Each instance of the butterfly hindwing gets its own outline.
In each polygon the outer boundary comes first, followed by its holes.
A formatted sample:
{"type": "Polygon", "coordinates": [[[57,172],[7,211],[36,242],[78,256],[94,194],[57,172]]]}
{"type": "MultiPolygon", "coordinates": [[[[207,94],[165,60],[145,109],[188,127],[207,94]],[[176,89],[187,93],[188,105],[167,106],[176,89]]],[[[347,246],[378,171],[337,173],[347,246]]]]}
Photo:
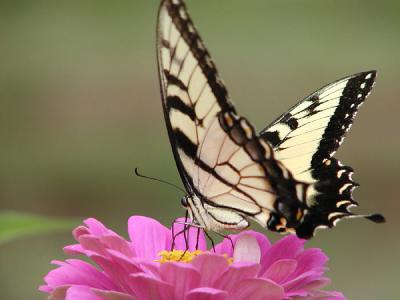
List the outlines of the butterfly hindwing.
{"type": "Polygon", "coordinates": [[[353,200],[352,191],[358,185],[350,179],[353,171],[350,167],[343,166],[339,161],[332,157],[342,142],[346,133],[351,126],[358,109],[369,94],[373,86],[376,75],[376,71],[369,71],[349,76],[330,84],[315,92],[297,104],[261,132],[261,136],[267,140],[274,148],[276,158],[282,161],[288,169],[292,171],[296,179],[312,183],[307,195],[306,205],[310,207],[302,222],[296,229],[297,234],[302,237],[308,238],[312,236],[317,227],[333,227],[341,218],[355,216],[348,208],[358,204],[353,200]]]}
{"type": "Polygon", "coordinates": [[[194,178],[194,183],[207,205],[232,209],[254,219],[264,226],[276,231],[283,231],[282,222],[292,226],[297,225],[304,207],[298,199],[303,199],[303,193],[307,186],[294,180],[290,172],[274,159],[271,146],[260,138],[253,127],[246,119],[231,112],[220,112],[206,132],[204,140],[199,149],[197,157],[197,168],[194,178]],[[300,195],[295,194],[298,189],[300,195]]]}
{"type": "Polygon", "coordinates": [[[344,136],[351,126],[358,109],[371,91],[376,75],[376,71],[371,71],[357,74],[344,78],[330,84],[315,92],[297,104],[261,132],[261,135],[267,139],[273,146],[278,153],[278,157],[284,163],[290,165],[290,169],[297,175],[301,177],[301,173],[322,164],[324,160],[332,156],[343,141],[344,136]]]}

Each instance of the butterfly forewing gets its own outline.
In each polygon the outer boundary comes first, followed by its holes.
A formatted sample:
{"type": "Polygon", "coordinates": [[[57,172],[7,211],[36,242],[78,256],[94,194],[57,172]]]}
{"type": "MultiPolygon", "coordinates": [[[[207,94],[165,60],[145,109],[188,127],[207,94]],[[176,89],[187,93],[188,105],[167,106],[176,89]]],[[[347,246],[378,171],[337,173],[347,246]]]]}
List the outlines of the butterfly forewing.
{"type": "Polygon", "coordinates": [[[159,13],[157,45],[159,70],[165,117],[174,154],[181,176],[187,189],[191,190],[193,185],[192,180],[193,163],[200,143],[203,139],[205,130],[215,118],[218,112],[222,110],[234,110],[228,99],[227,92],[207,51],[192,22],[182,1],[163,1],[160,7],[159,13]]]}
{"type": "MultiPolygon", "coordinates": [[[[273,157],[271,146],[257,135],[248,121],[237,116],[234,108],[229,100],[227,91],[219,77],[214,64],[195,28],[184,4],[179,0],[166,0],[160,5],[157,42],[159,70],[165,118],[176,162],[185,186],[189,193],[200,195],[203,202],[207,204],[209,214],[212,215],[212,209],[218,208],[220,219],[229,211],[253,217],[266,226],[270,219],[270,212],[275,214],[278,220],[285,216],[290,222],[299,221],[299,211],[303,208],[302,202],[306,185],[293,179],[290,172],[273,157]]],[[[230,220],[219,220],[228,224],[230,220]]],[[[276,230],[274,221],[271,229],[276,230]]]]}

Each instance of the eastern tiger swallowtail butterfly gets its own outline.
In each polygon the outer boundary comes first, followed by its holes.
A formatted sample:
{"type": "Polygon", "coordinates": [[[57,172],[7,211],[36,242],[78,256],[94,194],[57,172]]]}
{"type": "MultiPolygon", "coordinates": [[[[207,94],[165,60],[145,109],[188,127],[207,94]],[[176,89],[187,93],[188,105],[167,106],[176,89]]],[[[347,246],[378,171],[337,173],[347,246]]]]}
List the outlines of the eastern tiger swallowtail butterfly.
{"type": "Polygon", "coordinates": [[[163,0],[160,5],[157,29],[157,49],[160,83],[165,120],[177,167],[188,194],[182,199],[182,203],[197,226],[211,231],[240,230],[249,226],[249,220],[254,220],[270,230],[280,232],[292,232],[303,238],[312,238],[316,228],[333,227],[340,219],[348,217],[364,217],[375,222],[384,222],[382,215],[356,215],[348,209],[358,204],[352,199],[352,191],[358,185],[351,179],[352,169],[343,165],[332,156],[338,148],[351,125],[359,107],[371,91],[376,75],[375,71],[364,72],[343,78],[322,88],[301,101],[259,133],[247,119],[237,114],[226,89],[209,54],[192,21],[182,0],[163,0]]]}

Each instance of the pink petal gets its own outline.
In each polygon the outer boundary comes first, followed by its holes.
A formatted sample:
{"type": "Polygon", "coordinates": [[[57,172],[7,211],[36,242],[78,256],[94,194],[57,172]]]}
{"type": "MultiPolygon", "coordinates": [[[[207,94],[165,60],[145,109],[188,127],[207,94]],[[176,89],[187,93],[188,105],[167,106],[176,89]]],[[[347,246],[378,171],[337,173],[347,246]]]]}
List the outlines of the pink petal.
{"type": "Polygon", "coordinates": [[[234,289],[231,291],[229,299],[234,300],[282,300],[284,296],[283,288],[273,282],[266,279],[256,278],[251,279],[244,279],[241,283],[236,285],[234,289]]]}
{"type": "Polygon", "coordinates": [[[193,259],[191,263],[197,270],[201,275],[201,281],[199,285],[200,287],[207,286],[213,286],[214,282],[228,269],[228,263],[225,257],[216,254],[210,253],[205,253],[198,256],[193,259]]]}
{"type": "Polygon", "coordinates": [[[179,263],[165,263],[160,266],[160,271],[161,279],[170,284],[174,287],[174,299],[183,299],[187,292],[192,289],[199,285],[200,280],[200,276],[199,272],[195,268],[195,267],[189,264],[179,263]]]}
{"type": "Polygon", "coordinates": [[[103,300],[138,300],[137,298],[131,295],[126,294],[113,291],[107,291],[95,289],[92,289],[93,293],[99,297],[103,300]]]}
{"type": "Polygon", "coordinates": [[[312,270],[316,268],[320,268],[324,266],[328,260],[328,257],[319,249],[315,248],[311,248],[306,250],[297,256],[298,266],[296,270],[293,275],[293,277],[297,276],[301,274],[312,270]]]}
{"type": "Polygon", "coordinates": [[[137,257],[147,258],[153,260],[158,257],[158,253],[163,250],[169,250],[167,246],[171,244],[171,235],[169,230],[164,226],[155,220],[150,218],[139,216],[134,216],[129,218],[128,223],[128,228],[129,236],[132,242],[133,248],[137,257]]]}
{"type": "Polygon", "coordinates": [[[248,265],[240,264],[232,264],[222,275],[218,278],[214,284],[215,287],[222,290],[231,291],[236,285],[241,284],[242,280],[250,278],[255,278],[258,273],[259,269],[259,265],[255,264],[246,264],[248,265]]]}
{"type": "Polygon", "coordinates": [[[294,235],[290,235],[283,238],[276,243],[266,251],[264,258],[261,262],[262,266],[261,272],[264,273],[275,261],[283,259],[293,259],[304,250],[304,240],[298,238],[294,235]]]}
{"type": "Polygon", "coordinates": [[[85,254],[88,255],[95,253],[101,255],[106,255],[106,249],[104,245],[101,242],[99,238],[93,235],[81,235],[79,238],[79,242],[82,247],[85,251],[85,254]]]}
{"type": "Polygon", "coordinates": [[[85,286],[72,286],[67,290],[65,300],[83,300],[81,299],[88,300],[102,300],[100,297],[96,296],[90,288],[85,286]]]}
{"type": "Polygon", "coordinates": [[[238,239],[243,235],[250,235],[254,237],[258,241],[259,247],[261,250],[261,259],[262,261],[265,254],[265,253],[270,247],[270,243],[266,236],[258,232],[256,232],[251,230],[247,230],[237,234],[233,235],[229,235],[229,238],[233,241],[231,242],[228,238],[226,238],[220,243],[216,245],[216,253],[223,254],[225,254],[231,257],[233,256],[233,252],[234,250],[232,246],[232,242],[233,242],[234,245],[238,239]]]}
{"type": "Polygon", "coordinates": [[[89,229],[86,227],[82,225],[77,227],[72,231],[73,237],[74,237],[76,241],[78,241],[80,236],[83,235],[85,235],[90,234],[89,229]]]}
{"type": "Polygon", "coordinates": [[[295,291],[302,290],[315,281],[321,282],[321,279],[323,279],[322,274],[317,272],[311,271],[303,273],[294,279],[293,279],[284,283],[283,284],[284,287],[286,291],[295,291]]]}
{"type": "Polygon", "coordinates": [[[223,241],[215,246],[215,253],[221,254],[222,255],[224,254],[230,257],[232,257],[233,256],[234,244],[238,237],[238,235],[229,235],[228,237],[233,241],[231,241],[227,238],[223,239],[223,241]]]}
{"type": "MultiPolygon", "coordinates": [[[[121,270],[126,273],[130,275],[130,274],[134,274],[139,272],[143,272],[147,273],[152,274],[157,277],[158,277],[160,263],[148,259],[133,257],[128,257],[121,253],[117,251],[109,249],[107,251],[108,255],[106,259],[112,261],[114,264],[119,266],[121,270]]],[[[93,259],[93,256],[90,257],[93,259]]]]}
{"type": "Polygon", "coordinates": [[[261,250],[257,241],[256,238],[251,235],[247,234],[242,234],[236,241],[233,256],[235,262],[239,262],[260,263],[261,254],[261,250]]]}
{"type": "MultiPolygon", "coordinates": [[[[301,289],[295,289],[297,290],[291,289],[287,289],[285,286],[285,292],[286,296],[297,297],[304,297],[312,295],[317,295],[314,293],[319,293],[318,289],[319,289],[325,286],[331,282],[328,278],[320,278],[322,279],[317,279],[312,281],[308,284],[301,286],[301,289]]],[[[324,290],[324,294],[322,295],[326,295],[324,290]]]]}
{"type": "Polygon", "coordinates": [[[153,277],[150,275],[142,273],[144,274],[139,274],[131,275],[131,284],[137,298],[141,300],[169,300],[174,299],[174,294],[173,287],[169,284],[153,277]]]}
{"type": "Polygon", "coordinates": [[[272,264],[262,276],[263,278],[267,278],[279,284],[282,284],[296,269],[297,265],[297,261],[293,259],[281,259],[283,260],[279,260],[272,264]]]}
{"type": "Polygon", "coordinates": [[[117,235],[106,235],[101,237],[101,241],[108,249],[112,249],[121,253],[128,257],[132,257],[134,256],[134,252],[132,251],[130,243],[128,242],[123,238],[117,235]]]}
{"type": "Polygon", "coordinates": [[[126,273],[131,274],[137,273],[139,272],[143,272],[143,269],[140,263],[141,259],[137,259],[134,257],[131,258],[127,257],[119,252],[114,250],[107,250],[108,255],[106,256],[108,257],[114,262],[112,263],[118,264],[126,273]]]}
{"type": "Polygon", "coordinates": [[[65,254],[70,255],[86,255],[86,251],[84,250],[80,244],[72,244],[74,245],[69,245],[64,247],[63,250],[65,254]]]}
{"type": "Polygon", "coordinates": [[[103,289],[114,289],[115,287],[108,277],[104,274],[91,265],[83,261],[72,259],[61,262],[55,261],[52,263],[61,266],[51,271],[45,276],[45,280],[48,286],[54,288],[59,286],[68,285],[85,285],[91,287],[103,289]]]}
{"type": "MultiPolygon", "coordinates": [[[[90,258],[99,265],[105,272],[112,279],[116,286],[115,290],[129,293],[130,294],[134,292],[131,286],[131,281],[130,276],[131,274],[128,267],[120,265],[110,258],[98,255],[94,255],[90,258]]],[[[135,268],[135,273],[138,271],[135,268]]],[[[135,267],[129,266],[133,269],[135,267]]]]}
{"type": "Polygon", "coordinates": [[[39,286],[38,290],[45,293],[50,293],[55,289],[52,287],[50,287],[46,285],[42,285],[40,286],[39,286]]]}
{"type": "Polygon", "coordinates": [[[144,259],[132,258],[134,259],[130,259],[138,265],[140,265],[141,269],[146,273],[151,274],[155,277],[158,277],[159,275],[159,268],[160,264],[157,262],[144,259]]]}
{"type": "Polygon", "coordinates": [[[186,298],[179,298],[175,300],[181,299],[190,300],[223,300],[228,299],[228,295],[225,291],[219,290],[212,288],[207,288],[203,287],[205,288],[198,288],[191,291],[186,295],[186,298]]]}
{"type": "Polygon", "coordinates": [[[88,229],[91,235],[100,236],[108,234],[115,234],[114,232],[106,227],[99,221],[93,218],[89,218],[84,221],[84,224],[86,224],[88,229]]]}
{"type": "MultiPolygon", "coordinates": [[[[171,230],[175,236],[173,243],[175,249],[192,251],[196,250],[196,245],[198,250],[207,251],[207,244],[203,230],[192,226],[187,226],[188,229],[184,232],[185,226],[183,223],[185,222],[185,218],[178,218],[173,224],[173,230],[171,230]]],[[[188,218],[187,222],[189,223],[192,221],[188,218]]]]}

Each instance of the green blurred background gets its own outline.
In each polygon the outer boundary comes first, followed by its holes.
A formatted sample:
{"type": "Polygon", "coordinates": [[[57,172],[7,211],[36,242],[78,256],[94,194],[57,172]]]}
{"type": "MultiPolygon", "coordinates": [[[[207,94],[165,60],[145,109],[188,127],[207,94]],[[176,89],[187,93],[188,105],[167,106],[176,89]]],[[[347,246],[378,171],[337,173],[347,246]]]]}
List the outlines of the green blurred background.
{"type": "MultiPolygon", "coordinates": [[[[183,213],[179,201],[181,194],[169,187],[135,177],[132,172],[136,166],[144,173],[180,184],[167,137],[161,107],[155,55],[155,26],[158,1],[54,0],[0,0],[0,209],[9,209],[51,216],[73,217],[79,220],[95,216],[120,233],[124,234],[128,217],[134,214],[151,216],[167,224],[183,213]]],[[[349,74],[374,69],[379,71],[377,83],[337,157],[356,169],[355,179],[362,185],[354,194],[361,205],[358,212],[382,212],[389,221],[382,226],[362,220],[343,221],[335,230],[321,231],[308,247],[321,247],[330,256],[329,275],[333,281],[331,288],[339,289],[350,299],[400,299],[399,280],[400,260],[398,171],[399,167],[400,51],[400,1],[313,0],[201,1],[187,0],[189,9],[216,62],[240,113],[250,118],[260,129],[300,99],[321,86],[349,74]]],[[[50,268],[49,260],[65,258],[60,248],[73,242],[69,232],[55,234],[38,235],[8,243],[0,247],[0,299],[22,300],[47,298],[36,289],[50,268]]],[[[274,233],[265,232],[272,239],[278,238],[274,233]]]]}

